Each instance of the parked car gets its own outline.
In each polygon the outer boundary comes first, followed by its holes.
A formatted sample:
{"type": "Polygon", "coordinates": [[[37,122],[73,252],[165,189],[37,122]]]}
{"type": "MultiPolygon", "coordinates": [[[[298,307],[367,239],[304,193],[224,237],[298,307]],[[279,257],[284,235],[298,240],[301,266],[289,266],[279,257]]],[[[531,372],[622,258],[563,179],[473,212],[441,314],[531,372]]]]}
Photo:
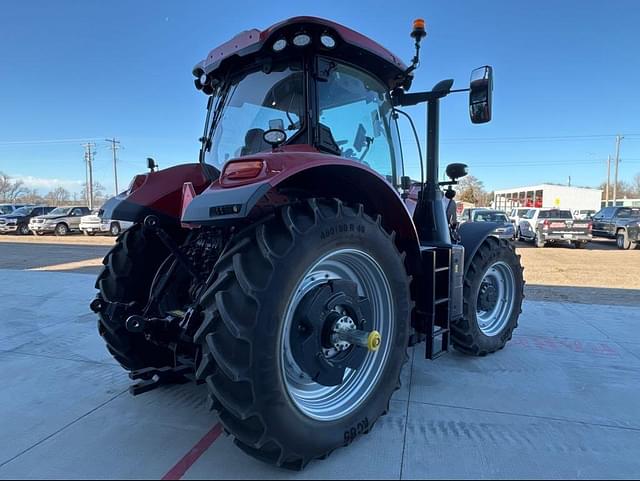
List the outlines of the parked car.
{"type": "Polygon", "coordinates": [[[0,204],[0,216],[8,214],[10,214],[16,210],[23,207],[27,206],[31,206],[31,204],[0,204]]]}
{"type": "Polygon", "coordinates": [[[513,208],[508,216],[513,224],[516,231],[516,238],[519,234],[518,231],[518,227],[521,219],[526,215],[530,208],[518,208],[513,208]]]}
{"type": "Polygon", "coordinates": [[[543,247],[548,243],[571,243],[577,248],[584,248],[588,242],[592,240],[592,225],[590,221],[584,221],[574,220],[571,211],[551,208],[536,208],[530,210],[519,223],[519,239],[533,242],[538,247],[543,247]]]}
{"type": "Polygon", "coordinates": [[[0,233],[6,234],[11,233],[15,233],[21,235],[29,234],[29,223],[34,217],[46,214],[53,210],[55,207],[43,206],[24,206],[14,210],[10,214],[0,215],[0,233]]]}
{"type": "Polygon", "coordinates": [[[79,227],[84,234],[90,236],[102,233],[107,233],[113,236],[118,236],[122,232],[132,226],[132,222],[113,220],[102,218],[99,215],[99,210],[94,210],[90,215],[82,217],[79,227]]]}
{"type": "Polygon", "coordinates": [[[574,210],[573,212],[573,216],[575,220],[591,220],[594,215],[597,212],[594,210],[590,210],[586,209],[588,210],[574,210]]]}
{"type": "Polygon", "coordinates": [[[640,228],[640,208],[626,207],[606,207],[593,216],[593,236],[616,239],[617,245],[619,249],[629,249],[638,245],[640,242],[639,232],[640,228]]]}
{"type": "Polygon", "coordinates": [[[474,208],[472,209],[465,209],[462,214],[458,219],[459,223],[472,222],[491,222],[499,224],[499,225],[493,233],[494,236],[499,238],[511,240],[515,239],[515,229],[513,224],[505,212],[496,210],[481,208],[474,208]]]}
{"type": "Polygon", "coordinates": [[[79,231],[80,221],[83,216],[90,214],[89,207],[73,206],[71,207],[59,207],[44,215],[38,217],[34,217],[29,224],[29,229],[37,235],[43,235],[47,233],[54,233],[59,236],[63,236],[68,234],[73,231],[79,231]]]}

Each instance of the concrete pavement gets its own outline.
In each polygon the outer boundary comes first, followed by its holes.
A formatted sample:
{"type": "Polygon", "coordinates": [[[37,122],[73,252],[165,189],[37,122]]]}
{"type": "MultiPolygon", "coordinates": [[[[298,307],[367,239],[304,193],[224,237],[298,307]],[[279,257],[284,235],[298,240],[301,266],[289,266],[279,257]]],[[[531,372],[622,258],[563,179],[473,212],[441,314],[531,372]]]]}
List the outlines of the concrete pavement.
{"type": "Polygon", "coordinates": [[[171,478],[285,479],[336,478],[364,479],[471,478],[634,478],[640,471],[640,336],[640,307],[527,301],[515,339],[505,350],[481,360],[453,353],[434,362],[424,361],[423,345],[415,349],[403,374],[405,387],[395,395],[390,414],[382,419],[371,434],[300,473],[286,472],[265,466],[241,453],[226,436],[216,436],[217,417],[207,410],[202,386],[171,386],[134,398],[127,394],[128,378],[109,356],[96,332],[95,316],[86,308],[94,293],[94,275],[0,270],[0,386],[0,478],[171,478]]]}

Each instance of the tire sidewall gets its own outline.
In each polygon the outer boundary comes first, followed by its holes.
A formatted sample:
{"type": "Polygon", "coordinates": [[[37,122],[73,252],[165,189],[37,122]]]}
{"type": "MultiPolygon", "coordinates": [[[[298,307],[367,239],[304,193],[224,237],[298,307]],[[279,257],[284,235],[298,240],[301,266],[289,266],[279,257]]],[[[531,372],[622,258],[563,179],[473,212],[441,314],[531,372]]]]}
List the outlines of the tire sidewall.
{"type": "Polygon", "coordinates": [[[489,250],[489,255],[485,259],[478,257],[474,259],[475,273],[468,271],[466,277],[469,282],[469,288],[464,288],[465,306],[464,318],[468,320],[472,334],[481,352],[493,352],[503,347],[511,337],[513,331],[517,325],[522,299],[522,289],[518,287],[523,284],[522,271],[517,257],[511,249],[498,248],[489,250]],[[509,266],[514,277],[514,295],[512,311],[508,321],[500,332],[493,336],[486,335],[480,328],[477,317],[477,305],[479,289],[486,273],[496,262],[503,262],[509,266]]]}
{"type": "Polygon", "coordinates": [[[410,321],[410,302],[409,283],[404,265],[391,240],[376,223],[359,216],[346,216],[335,218],[322,218],[304,234],[297,233],[291,249],[281,258],[275,260],[273,274],[270,285],[279,288],[276,295],[263,295],[257,316],[256,339],[265,338],[264,349],[253,349],[253,365],[258,366],[269,366],[269,369],[259,369],[259,375],[253,378],[256,399],[270,399],[256,410],[263,413],[263,422],[268,425],[267,431],[278,431],[278,437],[288,439],[289,446],[299,446],[301,457],[314,456],[350,443],[354,439],[347,439],[347,434],[353,429],[357,435],[367,433],[377,418],[387,409],[389,400],[397,386],[400,371],[406,359],[410,321]],[[395,324],[394,338],[384,372],[378,379],[376,388],[371,391],[368,398],[355,410],[342,419],[328,422],[317,421],[302,413],[288,395],[282,365],[283,324],[290,298],[307,271],[323,257],[337,249],[356,249],[367,253],[378,262],[388,280],[394,304],[395,324]]]}
{"type": "Polygon", "coordinates": [[[30,231],[27,224],[21,224],[18,228],[17,232],[18,232],[19,235],[27,235],[31,232],[30,231]]]}
{"type": "Polygon", "coordinates": [[[628,235],[624,232],[618,232],[616,236],[616,240],[617,248],[621,250],[626,250],[630,249],[631,245],[631,243],[628,238],[628,235]]]}
{"type": "Polygon", "coordinates": [[[116,237],[121,234],[121,228],[119,224],[117,223],[113,223],[110,226],[110,228],[109,232],[111,236],[116,237]]]}
{"type": "Polygon", "coordinates": [[[62,223],[61,223],[56,226],[55,230],[55,234],[58,236],[65,236],[69,233],[69,229],[66,224],[62,223]]]}

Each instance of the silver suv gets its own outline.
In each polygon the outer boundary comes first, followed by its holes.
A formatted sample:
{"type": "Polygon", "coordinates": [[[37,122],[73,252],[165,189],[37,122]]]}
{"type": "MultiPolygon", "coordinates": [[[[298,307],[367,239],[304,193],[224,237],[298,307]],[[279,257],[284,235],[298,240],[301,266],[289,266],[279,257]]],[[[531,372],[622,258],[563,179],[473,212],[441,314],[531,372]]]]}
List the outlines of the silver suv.
{"type": "Polygon", "coordinates": [[[64,236],[73,231],[79,231],[80,222],[83,216],[90,214],[90,210],[86,207],[74,206],[69,207],[58,207],[46,215],[35,217],[29,222],[29,229],[37,235],[43,235],[47,233],[54,233],[59,236],[64,236]]]}

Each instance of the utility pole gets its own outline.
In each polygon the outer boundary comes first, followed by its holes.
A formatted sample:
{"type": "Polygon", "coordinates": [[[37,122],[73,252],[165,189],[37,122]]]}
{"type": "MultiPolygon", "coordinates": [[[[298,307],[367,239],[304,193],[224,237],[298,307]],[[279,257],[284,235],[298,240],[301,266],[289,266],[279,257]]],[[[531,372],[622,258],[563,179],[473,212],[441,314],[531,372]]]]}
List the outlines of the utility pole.
{"type": "Polygon", "coordinates": [[[609,153],[607,161],[607,180],[605,194],[605,207],[608,207],[609,205],[610,182],[610,174],[611,160],[611,156],[609,153]]]}
{"type": "Polygon", "coordinates": [[[115,191],[115,195],[119,194],[118,182],[117,165],[117,151],[120,147],[120,143],[115,137],[111,139],[104,139],[111,144],[110,148],[111,148],[113,155],[113,167],[114,173],[115,191]]]}
{"type": "Polygon", "coordinates": [[[620,135],[616,135],[616,146],[615,169],[614,179],[613,192],[613,206],[616,206],[617,200],[618,173],[619,168],[620,156],[620,144],[623,137],[620,135]]]}
{"type": "Polygon", "coordinates": [[[87,166],[88,177],[86,187],[88,205],[89,209],[93,209],[93,202],[94,198],[93,193],[93,168],[92,163],[95,152],[93,149],[96,144],[89,142],[83,145],[85,148],[85,159],[87,166]]]}

